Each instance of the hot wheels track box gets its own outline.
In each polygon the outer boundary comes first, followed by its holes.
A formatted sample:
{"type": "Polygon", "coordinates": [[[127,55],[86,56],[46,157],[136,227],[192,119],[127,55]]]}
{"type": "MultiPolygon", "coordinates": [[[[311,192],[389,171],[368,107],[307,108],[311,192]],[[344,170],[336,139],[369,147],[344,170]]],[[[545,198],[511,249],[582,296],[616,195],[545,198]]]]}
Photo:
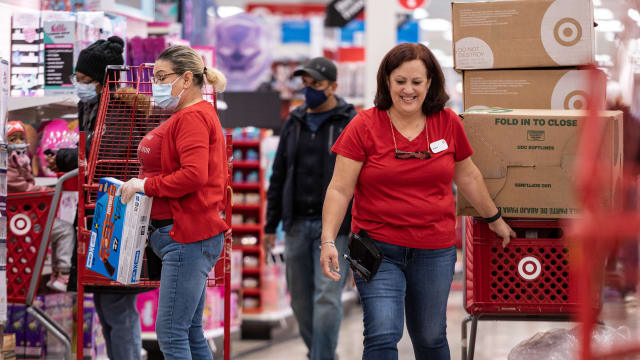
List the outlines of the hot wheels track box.
{"type": "Polygon", "coordinates": [[[140,278],[152,202],[152,198],[136,193],[126,205],[121,202],[118,188],[124,183],[114,178],[101,178],[99,185],[86,263],[86,268],[126,285],[138,283],[140,278]]]}

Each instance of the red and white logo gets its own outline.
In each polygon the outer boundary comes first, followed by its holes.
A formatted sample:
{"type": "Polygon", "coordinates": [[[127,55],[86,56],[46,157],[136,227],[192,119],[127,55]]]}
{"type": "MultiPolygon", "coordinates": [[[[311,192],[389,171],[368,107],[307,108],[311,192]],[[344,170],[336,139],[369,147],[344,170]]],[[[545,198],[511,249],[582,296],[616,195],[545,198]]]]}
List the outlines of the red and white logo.
{"type": "Polygon", "coordinates": [[[27,234],[31,230],[32,224],[30,219],[27,215],[23,214],[16,214],[11,218],[10,223],[10,228],[12,233],[16,235],[21,236],[27,234]]]}
{"type": "Polygon", "coordinates": [[[541,265],[540,261],[536,258],[531,256],[528,256],[521,259],[518,265],[518,272],[520,276],[526,280],[534,280],[540,275],[541,271],[541,265]]]}
{"type": "Polygon", "coordinates": [[[405,8],[411,10],[413,10],[417,8],[422,6],[425,2],[425,0],[399,0],[400,5],[405,8]]]}

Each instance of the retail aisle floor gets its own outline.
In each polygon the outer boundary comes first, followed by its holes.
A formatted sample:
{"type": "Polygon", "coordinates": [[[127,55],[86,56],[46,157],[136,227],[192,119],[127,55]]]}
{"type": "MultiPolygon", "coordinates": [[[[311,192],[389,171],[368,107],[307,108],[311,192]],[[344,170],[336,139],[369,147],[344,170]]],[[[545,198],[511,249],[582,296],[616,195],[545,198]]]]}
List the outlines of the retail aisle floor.
{"type": "MultiPolygon", "coordinates": [[[[480,321],[478,328],[478,335],[476,345],[476,360],[489,360],[506,359],[510,350],[521,341],[530,337],[537,332],[557,328],[572,328],[575,324],[567,323],[537,322],[504,322],[480,321]]],[[[293,337],[291,339],[270,345],[267,341],[232,342],[232,349],[236,355],[239,351],[245,354],[232,357],[237,360],[306,359],[306,348],[300,337],[293,337]],[[245,351],[253,347],[256,351],[249,353],[245,351]]],[[[339,345],[337,350],[340,360],[352,360],[361,359],[363,346],[363,337],[362,312],[360,307],[356,306],[344,318],[340,333],[339,345]]],[[[448,338],[451,350],[452,359],[460,359],[461,320],[467,315],[462,306],[462,291],[453,291],[449,299],[447,329],[448,338]]],[[[399,345],[399,359],[413,359],[413,352],[408,334],[405,328],[404,336],[399,345]]]]}

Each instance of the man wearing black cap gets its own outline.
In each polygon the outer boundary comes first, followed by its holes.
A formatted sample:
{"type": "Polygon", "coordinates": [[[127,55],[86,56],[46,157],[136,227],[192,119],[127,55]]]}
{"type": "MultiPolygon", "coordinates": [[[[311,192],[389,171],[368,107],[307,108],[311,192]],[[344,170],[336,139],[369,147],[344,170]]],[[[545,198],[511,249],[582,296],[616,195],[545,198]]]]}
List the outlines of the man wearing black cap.
{"type": "MultiPolygon", "coordinates": [[[[322,207],[325,194],[333,173],[336,157],[331,151],[331,147],[348,123],[356,114],[354,107],[335,95],[337,87],[337,69],[331,60],[321,57],[310,60],[292,75],[302,77],[305,103],[292,111],[282,128],[267,197],[267,220],[264,231],[264,245],[268,251],[274,244],[276,226],[282,220],[285,237],[285,254],[287,283],[291,296],[291,305],[299,326],[301,335],[309,350],[309,359],[334,359],[342,315],[341,295],[349,266],[343,258],[340,265],[341,280],[336,282],[324,277],[319,263],[322,207]]],[[[347,213],[335,244],[341,254],[347,249],[347,236],[350,230],[350,213],[347,213]]]]}

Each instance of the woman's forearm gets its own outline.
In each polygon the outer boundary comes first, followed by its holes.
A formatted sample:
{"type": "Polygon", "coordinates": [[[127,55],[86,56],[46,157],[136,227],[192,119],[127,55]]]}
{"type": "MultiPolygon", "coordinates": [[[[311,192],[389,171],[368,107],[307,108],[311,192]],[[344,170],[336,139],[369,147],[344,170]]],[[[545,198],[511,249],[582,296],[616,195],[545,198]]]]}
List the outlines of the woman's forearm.
{"type": "Polygon", "coordinates": [[[459,192],[463,195],[482,217],[493,217],[497,212],[497,208],[490,196],[481,173],[475,165],[471,164],[471,167],[465,167],[464,173],[460,174],[456,173],[455,182],[459,192]]]}
{"type": "Polygon", "coordinates": [[[327,191],[323,207],[322,222],[322,242],[330,241],[334,241],[337,236],[350,202],[352,194],[346,194],[330,186],[327,191]]]}

